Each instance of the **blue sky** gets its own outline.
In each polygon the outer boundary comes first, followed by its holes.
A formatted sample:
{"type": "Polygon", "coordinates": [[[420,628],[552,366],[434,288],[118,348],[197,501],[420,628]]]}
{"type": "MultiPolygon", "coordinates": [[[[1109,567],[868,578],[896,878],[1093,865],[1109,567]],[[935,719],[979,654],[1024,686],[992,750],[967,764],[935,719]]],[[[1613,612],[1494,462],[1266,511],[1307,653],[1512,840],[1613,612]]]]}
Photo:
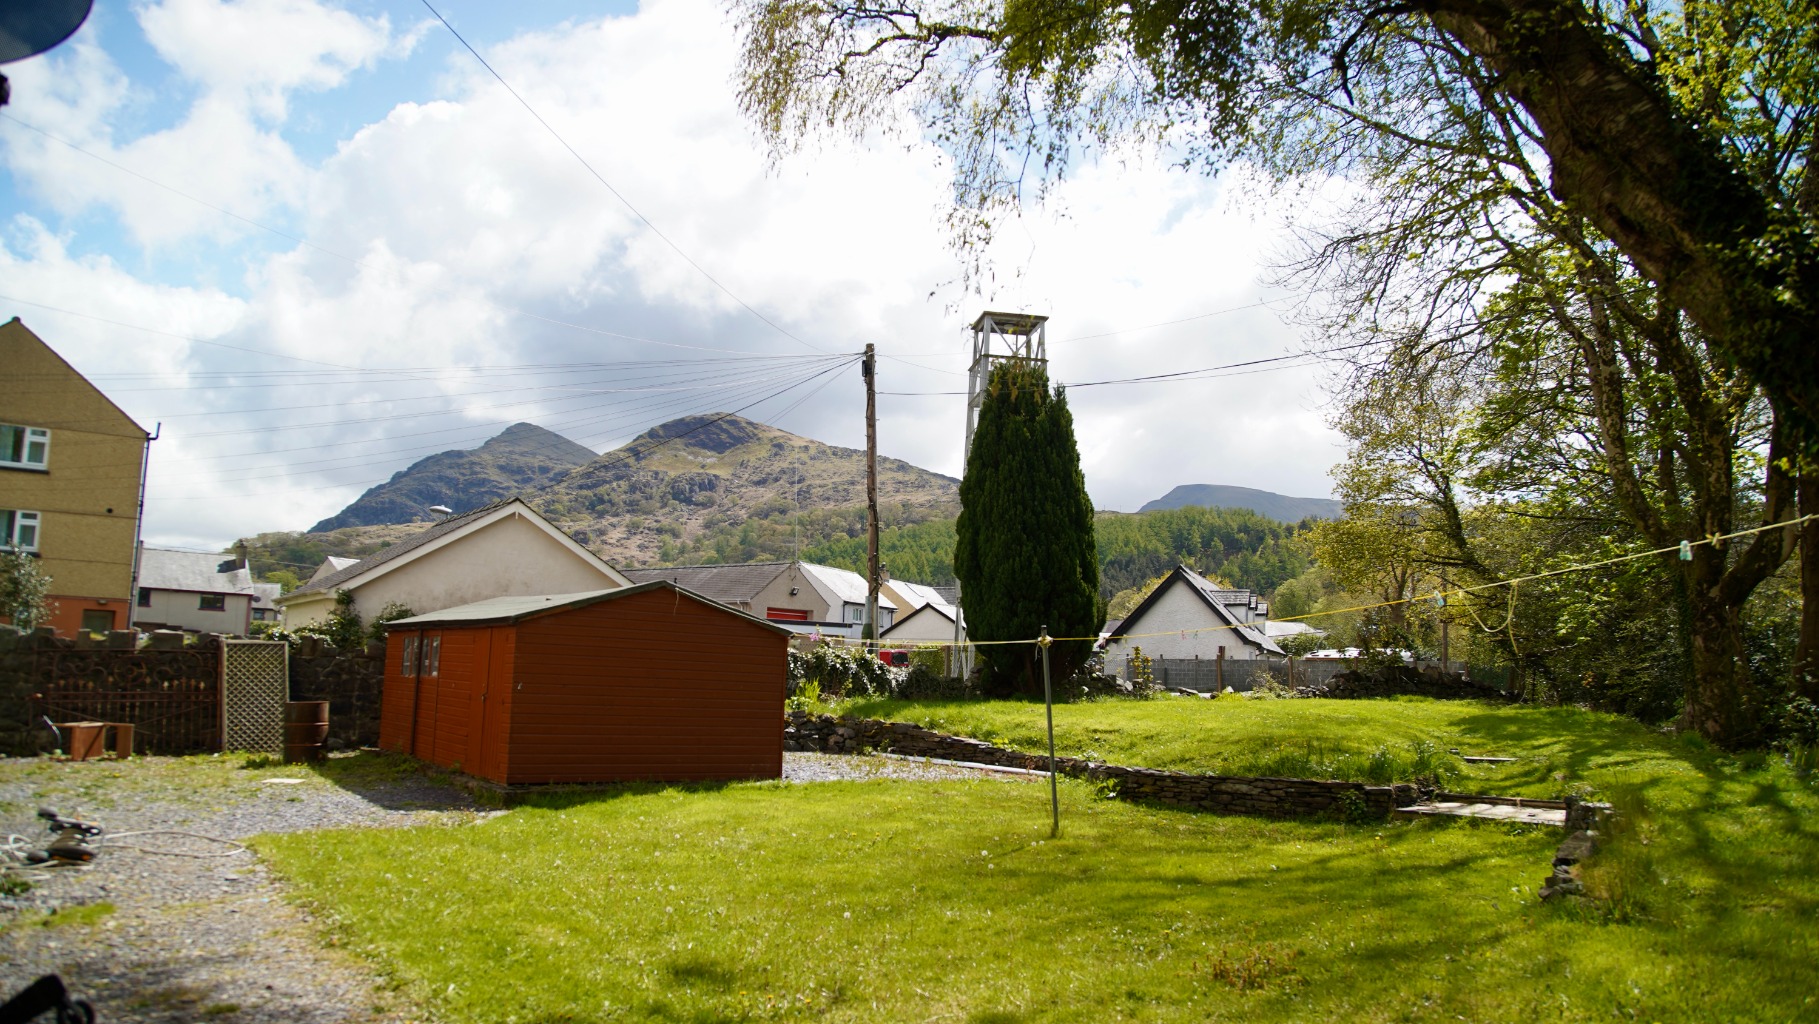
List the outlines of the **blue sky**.
{"type": "MultiPolygon", "coordinates": [[[[309,0],[100,0],[88,24],[54,53],[6,66],[15,97],[0,116],[0,317],[19,316],[147,426],[163,423],[148,482],[147,536],[154,542],[208,548],[263,530],[304,528],[425,453],[476,444],[516,419],[532,420],[605,451],[667,416],[752,405],[750,415],[834,444],[862,444],[861,385],[853,367],[812,377],[870,341],[884,354],[881,404],[882,451],[943,473],[959,470],[964,378],[969,324],[983,307],[1050,314],[1053,376],[1074,383],[1196,368],[1294,351],[1307,340],[1286,321],[1292,300],[1262,283],[1287,246],[1280,210],[1141,156],[1084,167],[1042,207],[1000,231],[987,293],[965,294],[942,224],[947,185],[942,154],[910,133],[816,146],[771,164],[732,104],[733,34],[721,5],[707,0],[624,3],[446,1],[438,8],[663,236],[658,236],[548,135],[419,4],[309,0]]],[[[1074,391],[1087,485],[1102,508],[1132,509],[1182,483],[1223,483],[1323,496],[1340,450],[1328,427],[1318,370],[1305,368],[1231,378],[1074,391]]]]}

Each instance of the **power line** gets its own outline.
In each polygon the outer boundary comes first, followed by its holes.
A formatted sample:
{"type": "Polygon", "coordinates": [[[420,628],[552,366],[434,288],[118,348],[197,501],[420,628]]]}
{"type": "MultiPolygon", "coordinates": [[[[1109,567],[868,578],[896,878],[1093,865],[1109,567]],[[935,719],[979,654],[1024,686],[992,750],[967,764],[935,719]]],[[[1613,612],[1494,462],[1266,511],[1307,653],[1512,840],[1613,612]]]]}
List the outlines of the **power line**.
{"type": "MultiPolygon", "coordinates": [[[[689,430],[650,445],[630,451],[618,458],[606,461],[589,463],[587,467],[601,469],[613,467],[635,459],[639,459],[672,442],[736,415],[740,415],[772,399],[787,393],[824,375],[830,374],[856,362],[858,357],[848,357],[836,364],[754,400],[728,413],[723,413],[689,430]]],[[[309,488],[287,488],[283,493],[287,494],[316,491],[345,489],[353,484],[328,484],[309,488]]],[[[152,500],[173,501],[220,500],[216,495],[190,495],[173,497],[155,496],[152,500]]]]}
{"type": "Polygon", "coordinates": [[[704,277],[755,317],[778,332],[810,349],[820,352],[826,351],[802,339],[771,320],[724,284],[664,233],[599,172],[533,107],[510,84],[448,21],[428,0],[420,1],[532,117],[631,213],[704,277]]]}
{"type": "MultiPolygon", "coordinates": [[[[1227,364],[1212,367],[1127,378],[1073,383],[1060,382],[1059,386],[1071,389],[1089,387],[1139,383],[1164,383],[1224,376],[1234,376],[1254,372],[1291,368],[1322,356],[1369,347],[1381,342],[1371,341],[1227,364]]],[[[965,395],[970,392],[950,391],[882,392],[878,394],[905,396],[936,396],[965,395]]]]}

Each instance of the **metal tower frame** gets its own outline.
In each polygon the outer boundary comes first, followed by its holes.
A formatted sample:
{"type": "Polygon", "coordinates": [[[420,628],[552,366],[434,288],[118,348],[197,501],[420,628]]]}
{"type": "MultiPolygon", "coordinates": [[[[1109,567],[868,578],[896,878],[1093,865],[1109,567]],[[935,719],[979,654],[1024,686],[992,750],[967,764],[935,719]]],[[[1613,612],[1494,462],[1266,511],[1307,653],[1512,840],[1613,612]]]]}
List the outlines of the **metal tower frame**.
{"type": "Polygon", "coordinates": [[[973,358],[971,363],[962,468],[963,474],[968,459],[978,417],[994,367],[1000,362],[1017,361],[1046,367],[1046,316],[992,311],[985,311],[973,324],[973,358]]]}

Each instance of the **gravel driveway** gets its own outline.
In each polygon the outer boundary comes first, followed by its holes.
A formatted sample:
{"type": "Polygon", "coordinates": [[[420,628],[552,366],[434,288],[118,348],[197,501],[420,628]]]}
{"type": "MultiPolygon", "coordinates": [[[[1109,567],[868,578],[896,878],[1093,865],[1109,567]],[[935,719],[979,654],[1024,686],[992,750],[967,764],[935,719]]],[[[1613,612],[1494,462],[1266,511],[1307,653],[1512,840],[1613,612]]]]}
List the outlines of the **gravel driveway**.
{"type": "MultiPolygon", "coordinates": [[[[0,898],[0,999],[44,973],[59,973],[74,993],[95,1003],[101,1021],[297,1024],[423,1020],[364,962],[326,944],[304,911],[288,901],[256,857],[231,843],[259,834],[345,827],[468,826],[503,812],[482,807],[442,777],[421,772],[407,759],[365,753],[333,757],[320,772],[279,765],[248,767],[245,755],[208,758],[143,758],[124,763],[0,758],[0,832],[21,835],[36,846],[51,838],[34,814],[39,806],[103,825],[110,834],[173,829],[195,835],[160,834],[112,838],[91,866],[32,872],[30,891],[0,898]]],[[[978,777],[978,770],[900,759],[785,753],[784,779],[800,783],[879,778],[926,780],[978,777]]]]}

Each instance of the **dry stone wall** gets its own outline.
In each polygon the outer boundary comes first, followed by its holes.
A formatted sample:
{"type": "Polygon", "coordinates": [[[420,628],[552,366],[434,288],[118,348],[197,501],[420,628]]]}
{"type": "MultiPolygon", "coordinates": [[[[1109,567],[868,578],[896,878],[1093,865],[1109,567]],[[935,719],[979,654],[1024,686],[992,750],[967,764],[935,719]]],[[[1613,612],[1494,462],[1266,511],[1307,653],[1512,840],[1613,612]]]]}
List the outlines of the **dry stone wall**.
{"type": "MultiPolygon", "coordinates": [[[[1374,786],[1353,782],[1208,775],[1104,764],[1071,757],[1056,757],[1056,772],[1105,784],[1121,799],[1160,803],[1210,811],[1284,818],[1327,815],[1387,817],[1396,807],[1414,803],[1419,796],[1414,785],[1374,786]]],[[[1006,749],[975,739],[947,735],[906,723],[790,712],[784,726],[784,750],[852,754],[867,750],[1047,772],[1048,756],[1006,749]]]]}

